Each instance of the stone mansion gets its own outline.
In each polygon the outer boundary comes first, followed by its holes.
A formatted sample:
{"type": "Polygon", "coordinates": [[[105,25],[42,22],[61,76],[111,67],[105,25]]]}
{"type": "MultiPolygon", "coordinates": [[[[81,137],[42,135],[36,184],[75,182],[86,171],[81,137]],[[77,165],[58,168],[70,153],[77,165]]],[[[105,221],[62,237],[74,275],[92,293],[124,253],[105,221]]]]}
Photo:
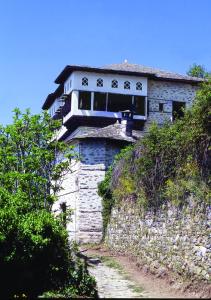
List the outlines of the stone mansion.
{"type": "Polygon", "coordinates": [[[63,188],[60,192],[58,200],[53,207],[54,212],[57,213],[69,207],[73,210],[72,221],[66,224],[70,239],[81,243],[94,242],[100,242],[102,237],[102,208],[101,199],[97,192],[98,183],[104,179],[105,173],[120,149],[142,137],[154,120],[161,126],[167,120],[174,121],[176,116],[182,116],[182,108],[190,106],[194,100],[195,94],[201,80],[197,78],[192,77],[134,64],[129,64],[126,60],[125,62],[97,68],[87,66],[67,65],[54,81],[58,86],[56,90],[47,96],[42,108],[48,110],[53,119],[62,119],[62,126],[56,134],[57,138],[75,146],[75,151],[80,155],[80,160],[73,163],[72,172],[66,176],[63,182],[63,188]]]}

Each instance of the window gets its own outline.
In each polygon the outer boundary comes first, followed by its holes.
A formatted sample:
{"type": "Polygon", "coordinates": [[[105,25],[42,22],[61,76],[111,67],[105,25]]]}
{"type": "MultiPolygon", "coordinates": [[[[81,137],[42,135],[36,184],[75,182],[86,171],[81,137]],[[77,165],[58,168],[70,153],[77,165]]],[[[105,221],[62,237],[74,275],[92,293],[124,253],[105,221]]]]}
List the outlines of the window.
{"type": "Polygon", "coordinates": [[[130,82],[129,81],[125,81],[124,84],[124,89],[130,89],[130,82]]]}
{"type": "Polygon", "coordinates": [[[108,96],[108,104],[107,111],[116,112],[122,111],[125,110],[131,109],[132,103],[132,96],[130,95],[115,94],[109,93],[108,96]]]}
{"type": "Polygon", "coordinates": [[[88,78],[87,77],[83,77],[82,80],[82,86],[88,86],[88,78]]]}
{"type": "Polygon", "coordinates": [[[114,88],[118,88],[118,81],[114,79],[113,81],[112,79],[111,87],[114,88]]]}
{"type": "Polygon", "coordinates": [[[65,101],[65,103],[62,109],[63,116],[66,116],[71,110],[71,99],[72,95],[70,94],[69,94],[65,101]]]}
{"type": "Polygon", "coordinates": [[[102,78],[98,78],[97,81],[97,87],[103,87],[103,79],[102,78]]]}
{"type": "Polygon", "coordinates": [[[184,111],[186,103],[184,102],[173,101],[173,107],[172,112],[173,120],[182,118],[184,115],[184,111]]]}
{"type": "Polygon", "coordinates": [[[159,112],[164,112],[164,103],[159,103],[159,112]]]}
{"type": "Polygon", "coordinates": [[[135,114],[138,115],[145,115],[145,97],[143,96],[134,96],[134,100],[135,114]]]}
{"type": "Polygon", "coordinates": [[[87,92],[81,91],[79,93],[79,97],[78,108],[81,109],[86,110],[90,110],[91,108],[91,92],[87,92]]]}
{"type": "Polygon", "coordinates": [[[94,95],[94,110],[97,111],[106,111],[106,101],[107,95],[108,94],[104,93],[95,92],[94,95]]]}
{"type": "Polygon", "coordinates": [[[136,90],[142,90],[142,83],[141,82],[137,82],[136,85],[136,90]]]}

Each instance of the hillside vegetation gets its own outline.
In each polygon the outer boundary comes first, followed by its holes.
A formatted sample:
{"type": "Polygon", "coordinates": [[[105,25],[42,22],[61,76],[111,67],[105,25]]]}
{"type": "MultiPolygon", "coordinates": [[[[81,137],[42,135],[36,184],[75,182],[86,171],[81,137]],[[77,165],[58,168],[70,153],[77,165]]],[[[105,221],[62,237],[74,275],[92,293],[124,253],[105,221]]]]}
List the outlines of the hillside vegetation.
{"type": "Polygon", "coordinates": [[[105,179],[99,186],[99,193],[103,198],[103,205],[104,229],[106,229],[112,207],[119,204],[127,199],[135,201],[141,210],[149,208],[155,211],[160,207],[168,202],[177,207],[183,206],[191,196],[196,202],[205,207],[211,205],[211,192],[210,188],[211,180],[211,156],[211,81],[206,81],[197,93],[195,101],[192,107],[185,111],[184,118],[180,119],[173,123],[167,123],[160,129],[155,123],[151,127],[148,134],[134,145],[123,150],[117,157],[113,165],[107,173],[105,179]]]}

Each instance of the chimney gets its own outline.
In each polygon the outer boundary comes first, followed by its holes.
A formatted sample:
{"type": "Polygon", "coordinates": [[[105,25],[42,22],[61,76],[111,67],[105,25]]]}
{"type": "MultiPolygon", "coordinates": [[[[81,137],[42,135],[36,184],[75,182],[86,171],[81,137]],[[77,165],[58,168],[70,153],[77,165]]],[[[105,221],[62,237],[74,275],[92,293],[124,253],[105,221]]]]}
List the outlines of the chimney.
{"type": "Polygon", "coordinates": [[[133,120],[133,112],[130,110],[126,110],[121,112],[122,114],[121,122],[122,128],[122,133],[126,135],[131,137],[132,136],[133,124],[134,123],[133,120]]]}

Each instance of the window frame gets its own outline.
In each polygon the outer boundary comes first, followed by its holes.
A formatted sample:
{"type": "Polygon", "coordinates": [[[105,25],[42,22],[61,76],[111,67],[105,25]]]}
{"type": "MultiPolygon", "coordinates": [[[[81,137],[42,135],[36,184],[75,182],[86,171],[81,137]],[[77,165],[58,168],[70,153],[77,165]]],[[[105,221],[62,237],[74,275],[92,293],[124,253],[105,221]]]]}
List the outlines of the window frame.
{"type": "Polygon", "coordinates": [[[118,88],[119,86],[118,80],[114,79],[111,81],[111,88],[118,88]],[[115,85],[115,86],[114,87],[114,85],[115,85]]]}
{"type": "Polygon", "coordinates": [[[85,76],[86,77],[82,77],[81,81],[81,85],[84,86],[88,86],[89,84],[89,79],[85,76]]]}

